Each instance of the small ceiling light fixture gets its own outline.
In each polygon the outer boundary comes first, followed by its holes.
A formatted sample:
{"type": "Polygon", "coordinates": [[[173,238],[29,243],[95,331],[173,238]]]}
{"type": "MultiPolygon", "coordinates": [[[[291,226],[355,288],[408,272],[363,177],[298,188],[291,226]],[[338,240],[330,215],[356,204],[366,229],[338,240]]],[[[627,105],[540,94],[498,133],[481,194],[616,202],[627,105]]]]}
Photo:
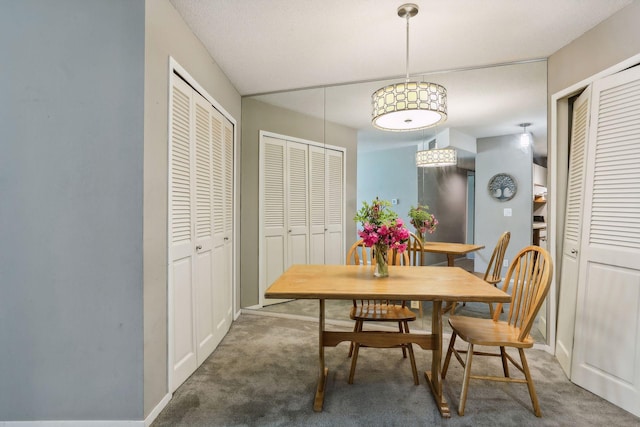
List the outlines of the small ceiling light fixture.
{"type": "Polygon", "coordinates": [[[531,145],[531,141],[532,139],[531,134],[526,131],[526,128],[532,124],[530,123],[522,123],[517,126],[519,126],[523,128],[523,132],[520,137],[520,144],[522,148],[526,148],[530,146],[531,145]]]}
{"type": "Polygon", "coordinates": [[[443,149],[434,148],[432,149],[416,151],[416,167],[436,167],[453,166],[457,165],[457,151],[453,148],[441,148],[443,149]]]}
{"type": "Polygon", "coordinates": [[[378,129],[390,131],[413,131],[428,128],[444,122],[447,118],[447,93],[445,88],[438,84],[425,82],[409,81],[409,19],[418,13],[418,5],[409,3],[398,7],[398,16],[406,19],[406,78],[405,82],[386,86],[375,91],[372,95],[372,125],[378,129]]]}

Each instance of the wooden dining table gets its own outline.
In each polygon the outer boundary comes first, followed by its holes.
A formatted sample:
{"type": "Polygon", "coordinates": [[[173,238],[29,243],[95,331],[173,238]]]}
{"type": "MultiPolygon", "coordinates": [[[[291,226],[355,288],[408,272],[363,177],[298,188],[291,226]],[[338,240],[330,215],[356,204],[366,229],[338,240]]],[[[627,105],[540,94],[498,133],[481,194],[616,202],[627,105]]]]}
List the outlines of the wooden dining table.
{"type": "Polygon", "coordinates": [[[447,258],[447,266],[454,266],[455,258],[458,256],[464,255],[484,248],[486,246],[482,245],[460,243],[438,242],[427,241],[423,241],[423,252],[437,253],[446,254],[447,258]]]}
{"type": "Polygon", "coordinates": [[[494,287],[472,274],[458,267],[410,266],[389,266],[389,277],[381,278],[374,277],[372,266],[344,265],[293,265],[271,284],[264,294],[266,298],[319,299],[319,361],[318,380],[313,407],[315,411],[322,411],[327,382],[328,369],[325,365],[324,347],[334,347],[345,341],[354,341],[374,347],[390,347],[409,342],[414,343],[423,349],[432,351],[431,370],[424,373],[442,417],[450,417],[449,407],[444,397],[441,376],[442,345],[443,335],[442,302],[507,302],[511,299],[508,294],[494,287]],[[347,300],[360,299],[381,299],[433,301],[431,333],[408,333],[380,331],[326,331],[325,326],[325,303],[327,299],[347,300]]]}

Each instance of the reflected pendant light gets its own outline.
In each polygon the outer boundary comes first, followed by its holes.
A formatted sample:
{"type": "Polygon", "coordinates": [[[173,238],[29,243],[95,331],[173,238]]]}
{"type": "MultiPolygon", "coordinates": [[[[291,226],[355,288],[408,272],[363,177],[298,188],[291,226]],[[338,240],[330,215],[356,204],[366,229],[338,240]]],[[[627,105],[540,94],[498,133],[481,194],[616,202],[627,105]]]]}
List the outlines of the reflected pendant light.
{"type": "Polygon", "coordinates": [[[457,153],[455,149],[451,148],[445,148],[441,149],[435,149],[416,151],[416,167],[432,167],[453,166],[457,165],[457,153]]]}
{"type": "Polygon", "coordinates": [[[527,133],[526,128],[532,124],[530,123],[522,123],[518,125],[523,128],[523,132],[520,136],[520,144],[522,148],[527,148],[530,146],[531,142],[531,134],[527,133]]]}
{"type": "Polygon", "coordinates": [[[398,16],[406,19],[406,82],[389,85],[379,89],[372,94],[372,125],[378,129],[390,131],[411,131],[428,128],[436,125],[445,121],[447,117],[447,96],[446,89],[441,85],[427,82],[409,81],[409,19],[418,13],[418,5],[409,3],[398,7],[398,16]]]}

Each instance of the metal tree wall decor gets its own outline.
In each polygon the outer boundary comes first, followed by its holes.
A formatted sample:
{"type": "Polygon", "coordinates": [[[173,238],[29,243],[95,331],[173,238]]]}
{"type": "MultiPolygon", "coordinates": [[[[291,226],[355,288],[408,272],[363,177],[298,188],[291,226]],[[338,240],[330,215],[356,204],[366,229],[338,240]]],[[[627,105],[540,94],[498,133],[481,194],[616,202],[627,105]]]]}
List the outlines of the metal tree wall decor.
{"type": "Polygon", "coordinates": [[[508,174],[501,173],[495,175],[489,180],[488,187],[488,191],[493,198],[499,201],[507,201],[512,199],[515,195],[517,191],[517,186],[515,178],[508,174]]]}

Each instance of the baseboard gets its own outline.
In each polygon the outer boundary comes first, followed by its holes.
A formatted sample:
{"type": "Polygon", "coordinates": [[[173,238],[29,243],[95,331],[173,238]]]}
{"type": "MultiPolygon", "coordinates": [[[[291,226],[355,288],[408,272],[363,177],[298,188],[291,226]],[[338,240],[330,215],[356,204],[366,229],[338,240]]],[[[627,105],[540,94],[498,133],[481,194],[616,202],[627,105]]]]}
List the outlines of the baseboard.
{"type": "Polygon", "coordinates": [[[122,420],[61,420],[49,421],[45,420],[37,421],[0,421],[0,427],[146,427],[150,426],[160,413],[164,409],[171,399],[172,395],[167,393],[148,415],[144,421],[122,420]]]}
{"type": "Polygon", "coordinates": [[[44,421],[0,421],[0,427],[145,427],[145,421],[119,420],[62,420],[48,421],[42,420],[44,421]]]}
{"type": "Polygon", "coordinates": [[[144,426],[146,427],[150,426],[160,413],[164,409],[171,399],[173,394],[167,393],[161,400],[153,409],[145,419],[144,422],[144,426]]]}

